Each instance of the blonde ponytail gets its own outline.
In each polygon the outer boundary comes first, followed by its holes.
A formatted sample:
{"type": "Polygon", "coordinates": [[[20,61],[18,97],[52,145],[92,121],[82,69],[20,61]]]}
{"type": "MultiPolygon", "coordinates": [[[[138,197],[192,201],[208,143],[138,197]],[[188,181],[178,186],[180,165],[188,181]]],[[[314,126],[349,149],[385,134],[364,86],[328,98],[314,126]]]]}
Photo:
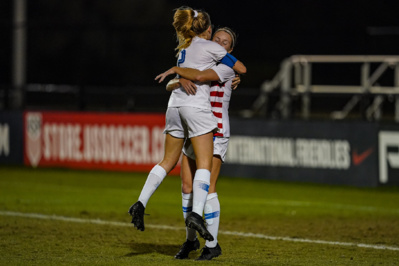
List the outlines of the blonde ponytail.
{"type": "Polygon", "coordinates": [[[189,7],[184,6],[179,8],[175,11],[173,25],[176,31],[178,43],[176,50],[180,51],[189,47],[194,37],[206,31],[211,24],[209,14],[203,11],[196,11],[189,7]]]}

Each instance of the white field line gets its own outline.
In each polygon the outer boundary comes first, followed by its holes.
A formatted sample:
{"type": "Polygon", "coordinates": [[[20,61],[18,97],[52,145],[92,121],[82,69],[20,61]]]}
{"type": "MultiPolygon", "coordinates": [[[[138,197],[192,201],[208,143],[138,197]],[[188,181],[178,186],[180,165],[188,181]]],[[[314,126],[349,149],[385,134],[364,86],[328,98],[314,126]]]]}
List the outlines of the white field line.
{"type": "MultiPolygon", "coordinates": [[[[375,245],[359,243],[343,242],[330,241],[320,240],[316,240],[300,238],[282,237],[271,236],[260,234],[240,232],[230,231],[219,231],[219,234],[226,235],[246,237],[263,239],[270,240],[275,240],[292,242],[296,242],[316,244],[320,244],[341,246],[345,246],[365,248],[382,250],[386,250],[399,251],[399,247],[382,245],[375,245]]],[[[87,219],[68,217],[53,215],[48,215],[33,213],[26,213],[7,211],[0,211],[0,216],[7,216],[29,218],[49,220],[65,221],[66,222],[83,223],[124,227],[133,227],[133,225],[129,223],[120,222],[106,221],[98,219],[87,219]]],[[[163,225],[155,225],[147,224],[146,227],[149,228],[160,229],[173,230],[177,231],[186,229],[183,227],[179,227],[163,225]]]]}

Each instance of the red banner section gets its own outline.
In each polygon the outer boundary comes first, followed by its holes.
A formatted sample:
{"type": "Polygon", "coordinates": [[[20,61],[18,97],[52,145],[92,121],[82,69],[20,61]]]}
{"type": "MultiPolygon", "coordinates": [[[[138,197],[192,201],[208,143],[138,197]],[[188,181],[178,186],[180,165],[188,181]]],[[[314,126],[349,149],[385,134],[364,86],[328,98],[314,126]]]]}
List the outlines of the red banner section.
{"type": "MultiPolygon", "coordinates": [[[[164,148],[164,138],[163,131],[165,124],[165,116],[160,114],[123,114],[64,112],[28,112],[24,113],[25,136],[24,163],[35,167],[63,167],[83,169],[95,169],[129,171],[147,172],[162,159],[164,148]]],[[[178,175],[180,171],[180,164],[171,172],[178,175]]]]}

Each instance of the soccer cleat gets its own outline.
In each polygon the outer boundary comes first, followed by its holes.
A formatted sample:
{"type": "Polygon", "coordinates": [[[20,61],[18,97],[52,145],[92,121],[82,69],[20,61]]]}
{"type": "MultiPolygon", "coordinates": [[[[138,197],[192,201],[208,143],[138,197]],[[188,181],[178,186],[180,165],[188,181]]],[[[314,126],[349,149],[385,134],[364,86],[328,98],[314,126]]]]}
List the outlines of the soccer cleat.
{"type": "Polygon", "coordinates": [[[185,221],[187,227],[190,228],[195,229],[200,235],[200,236],[206,240],[211,241],[215,240],[214,239],[210,232],[207,229],[204,221],[200,215],[194,212],[191,212],[187,217],[185,221]]]}
{"type": "Polygon", "coordinates": [[[203,250],[202,248],[202,252],[200,256],[196,260],[200,261],[205,260],[210,260],[213,258],[215,258],[222,254],[222,251],[218,243],[215,248],[210,248],[206,246],[204,246],[203,250]]]}
{"type": "Polygon", "coordinates": [[[188,258],[189,253],[196,250],[200,247],[200,243],[198,239],[193,240],[195,241],[186,240],[181,247],[180,251],[175,255],[175,258],[178,259],[184,259],[188,258]]]}
{"type": "Polygon", "coordinates": [[[131,221],[137,229],[138,230],[144,231],[145,230],[144,221],[144,212],[145,208],[142,203],[143,202],[138,201],[130,207],[128,212],[132,217],[132,221],[131,221]]]}

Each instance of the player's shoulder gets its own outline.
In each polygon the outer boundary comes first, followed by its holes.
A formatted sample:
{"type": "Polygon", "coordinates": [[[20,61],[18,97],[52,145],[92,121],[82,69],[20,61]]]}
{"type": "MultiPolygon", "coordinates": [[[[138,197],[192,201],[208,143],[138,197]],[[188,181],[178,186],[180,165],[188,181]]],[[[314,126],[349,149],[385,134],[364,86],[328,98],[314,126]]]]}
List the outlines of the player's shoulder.
{"type": "Polygon", "coordinates": [[[222,46],[217,43],[213,41],[200,38],[199,39],[201,40],[198,40],[199,43],[202,47],[207,48],[216,49],[220,49],[225,50],[222,46]]]}
{"type": "Polygon", "coordinates": [[[208,40],[207,43],[207,45],[216,49],[225,50],[225,48],[224,48],[219,44],[213,41],[208,40]]]}

